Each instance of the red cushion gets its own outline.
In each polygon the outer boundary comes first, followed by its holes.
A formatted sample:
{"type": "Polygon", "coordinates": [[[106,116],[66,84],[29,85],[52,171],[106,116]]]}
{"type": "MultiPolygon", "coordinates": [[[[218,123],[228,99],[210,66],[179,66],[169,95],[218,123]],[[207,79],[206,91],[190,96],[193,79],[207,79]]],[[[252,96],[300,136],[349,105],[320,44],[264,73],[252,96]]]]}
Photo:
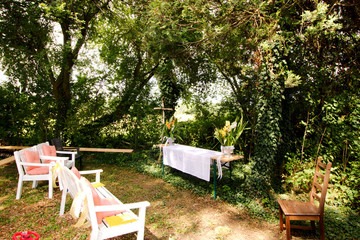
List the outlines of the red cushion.
{"type": "Polygon", "coordinates": [[[71,169],[71,170],[80,180],[81,176],[81,175],[78,170],[74,165],[71,169]]]}
{"type": "MultiPolygon", "coordinates": [[[[26,150],[24,151],[25,159],[26,163],[40,163],[39,152],[37,151],[32,151],[26,150]]],[[[27,172],[33,169],[38,168],[40,168],[37,166],[27,166],[26,168],[27,172]]]]}
{"type": "MultiPolygon", "coordinates": [[[[55,146],[43,144],[42,147],[43,155],[46,156],[56,156],[56,151],[55,146]]],[[[45,163],[56,162],[56,160],[44,160],[45,163]]]]}
{"type": "Polygon", "coordinates": [[[44,175],[49,173],[49,167],[34,167],[36,168],[27,171],[27,174],[30,175],[44,175]]]}
{"type": "MultiPolygon", "coordinates": [[[[114,205],[119,205],[119,204],[115,199],[111,199],[101,198],[100,197],[93,186],[92,185],[85,177],[85,181],[90,188],[91,189],[94,203],[95,206],[114,205]]],[[[101,224],[102,220],[106,217],[112,216],[123,213],[125,211],[121,211],[117,210],[118,211],[116,211],[96,212],[96,215],[98,224],[101,224]]]]}

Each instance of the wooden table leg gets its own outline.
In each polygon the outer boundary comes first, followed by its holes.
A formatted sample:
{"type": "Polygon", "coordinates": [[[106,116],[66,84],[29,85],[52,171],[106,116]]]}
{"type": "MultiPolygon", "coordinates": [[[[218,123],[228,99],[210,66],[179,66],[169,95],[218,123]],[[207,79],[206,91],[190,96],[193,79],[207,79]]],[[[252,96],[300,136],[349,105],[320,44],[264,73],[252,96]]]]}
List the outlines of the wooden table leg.
{"type": "Polygon", "coordinates": [[[285,216],[286,222],[286,234],[287,240],[290,240],[291,238],[291,231],[290,218],[287,216],[285,216]]]}

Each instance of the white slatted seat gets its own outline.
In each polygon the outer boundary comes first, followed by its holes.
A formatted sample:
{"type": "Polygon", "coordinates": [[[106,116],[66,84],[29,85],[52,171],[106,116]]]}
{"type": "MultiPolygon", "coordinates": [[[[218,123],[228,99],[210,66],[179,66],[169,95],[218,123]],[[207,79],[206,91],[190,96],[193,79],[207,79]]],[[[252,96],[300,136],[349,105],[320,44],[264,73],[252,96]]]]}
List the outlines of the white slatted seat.
{"type": "MultiPolygon", "coordinates": [[[[19,151],[15,151],[14,154],[15,159],[19,175],[19,177],[16,198],[17,200],[21,198],[22,189],[24,181],[33,181],[32,188],[36,188],[38,184],[38,181],[49,181],[49,198],[52,198],[53,194],[52,168],[55,166],[55,163],[48,163],[50,164],[41,163],[40,157],[38,152],[37,152],[35,147],[31,148],[27,148],[19,151]],[[34,153],[33,157],[37,156],[37,160],[40,160],[36,163],[30,163],[26,161],[26,157],[25,155],[26,151],[30,151],[34,153]]],[[[63,160],[68,158],[58,158],[63,160]]]]}
{"type": "Polygon", "coordinates": [[[87,220],[91,225],[92,230],[91,235],[91,240],[100,239],[106,239],[134,232],[137,232],[137,240],[144,239],[146,207],[150,205],[148,201],[128,204],[124,204],[103,186],[95,188],[95,190],[101,199],[113,199],[115,204],[102,206],[95,206],[91,187],[87,184],[84,178],[79,179],[72,171],[64,167],[59,169],[59,180],[63,188],[60,215],[64,214],[64,209],[67,193],[71,195],[76,203],[76,197],[84,193],[86,194],[86,201],[88,208],[87,220]],[[117,219],[121,216],[127,216],[132,218],[133,222],[126,223],[114,226],[110,226],[106,223],[110,219],[106,218],[98,224],[96,213],[103,212],[112,212],[115,211],[122,211],[122,213],[116,215],[117,219]],[[139,209],[138,215],[134,214],[130,209],[139,209]]]}
{"type": "MultiPolygon", "coordinates": [[[[60,154],[69,156],[67,160],[64,161],[64,165],[69,168],[70,168],[73,166],[75,166],[75,157],[77,153],[78,152],[72,151],[59,151],[55,150],[55,147],[53,147],[56,154],[53,155],[60,154]]],[[[47,146],[45,147],[50,147],[49,142],[43,142],[45,143],[41,143],[35,146],[41,157],[41,159],[50,160],[55,160],[59,158],[60,157],[54,156],[46,156],[46,154],[44,154],[44,149],[43,145],[47,146]]]]}

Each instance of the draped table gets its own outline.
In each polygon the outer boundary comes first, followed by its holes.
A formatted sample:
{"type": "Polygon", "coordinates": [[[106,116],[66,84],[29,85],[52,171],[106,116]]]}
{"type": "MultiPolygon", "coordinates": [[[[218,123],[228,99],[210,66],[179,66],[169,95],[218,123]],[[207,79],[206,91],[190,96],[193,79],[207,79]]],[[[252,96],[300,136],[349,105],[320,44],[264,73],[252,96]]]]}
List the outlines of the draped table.
{"type": "Polygon", "coordinates": [[[196,177],[209,182],[210,180],[210,174],[211,164],[213,164],[214,180],[214,200],[216,197],[216,187],[217,169],[216,165],[218,159],[221,166],[225,166],[225,162],[229,166],[231,175],[231,167],[230,162],[244,157],[235,155],[229,157],[225,157],[221,152],[205,149],[185,145],[175,144],[172,145],[161,145],[163,152],[163,167],[166,165],[178,170],[196,177]]]}

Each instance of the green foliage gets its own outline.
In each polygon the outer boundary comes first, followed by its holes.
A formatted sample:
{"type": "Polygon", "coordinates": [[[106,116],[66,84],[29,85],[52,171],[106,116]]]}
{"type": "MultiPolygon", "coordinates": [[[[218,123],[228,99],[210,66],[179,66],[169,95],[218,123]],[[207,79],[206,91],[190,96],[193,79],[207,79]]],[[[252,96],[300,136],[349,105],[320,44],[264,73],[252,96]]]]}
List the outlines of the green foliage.
{"type": "Polygon", "coordinates": [[[314,161],[306,162],[302,164],[299,157],[295,156],[294,158],[288,160],[286,164],[285,168],[291,177],[289,177],[285,179],[286,187],[287,190],[292,190],[296,193],[306,193],[310,192],[314,175],[315,170],[315,165],[314,161]]]}
{"type": "Polygon", "coordinates": [[[360,220],[358,214],[350,211],[341,211],[338,209],[326,209],[325,214],[326,218],[325,219],[326,233],[326,237],[329,239],[339,240],[346,239],[360,239],[360,220]]]}
{"type": "Polygon", "coordinates": [[[281,137],[280,125],[282,118],[282,111],[281,100],[283,96],[283,90],[287,72],[286,71],[287,66],[277,60],[281,58],[280,51],[282,47],[282,43],[275,38],[273,41],[265,42],[262,47],[265,54],[266,63],[262,70],[259,81],[259,100],[257,103],[257,122],[255,128],[256,138],[255,150],[253,162],[253,176],[251,180],[251,183],[254,189],[260,194],[266,196],[271,187],[269,185],[272,179],[276,164],[276,157],[281,137]]]}

